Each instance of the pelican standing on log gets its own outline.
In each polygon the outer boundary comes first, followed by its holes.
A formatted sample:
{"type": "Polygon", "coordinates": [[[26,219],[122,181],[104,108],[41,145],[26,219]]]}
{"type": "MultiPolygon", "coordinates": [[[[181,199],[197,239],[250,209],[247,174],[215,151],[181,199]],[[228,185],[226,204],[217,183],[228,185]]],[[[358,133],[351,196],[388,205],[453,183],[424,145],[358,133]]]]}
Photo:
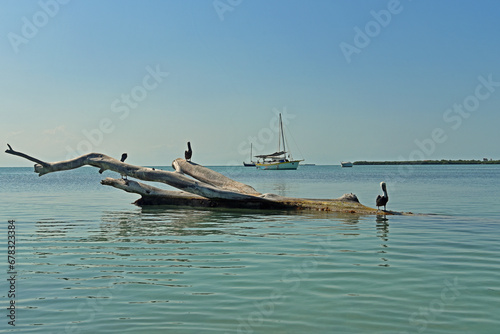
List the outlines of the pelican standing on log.
{"type": "Polygon", "coordinates": [[[384,212],[386,209],[386,205],[389,199],[387,192],[386,182],[381,182],[380,185],[384,194],[383,196],[379,195],[377,196],[376,201],[376,205],[379,210],[380,205],[381,206],[384,206],[384,212]]]}
{"type": "Polygon", "coordinates": [[[187,142],[188,149],[189,150],[185,151],[185,160],[187,161],[191,161],[192,153],[191,145],[190,142],[187,142]]]}

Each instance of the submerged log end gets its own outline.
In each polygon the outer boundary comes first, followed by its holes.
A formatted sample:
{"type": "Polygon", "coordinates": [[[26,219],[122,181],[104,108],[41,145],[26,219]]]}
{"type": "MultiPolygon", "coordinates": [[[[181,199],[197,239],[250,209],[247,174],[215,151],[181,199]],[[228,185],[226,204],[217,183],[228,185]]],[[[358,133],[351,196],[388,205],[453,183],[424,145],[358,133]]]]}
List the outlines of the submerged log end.
{"type": "Polygon", "coordinates": [[[353,202],[360,203],[356,195],[352,193],[348,194],[347,193],[345,194],[338,199],[341,201],[348,201],[353,202]]]}

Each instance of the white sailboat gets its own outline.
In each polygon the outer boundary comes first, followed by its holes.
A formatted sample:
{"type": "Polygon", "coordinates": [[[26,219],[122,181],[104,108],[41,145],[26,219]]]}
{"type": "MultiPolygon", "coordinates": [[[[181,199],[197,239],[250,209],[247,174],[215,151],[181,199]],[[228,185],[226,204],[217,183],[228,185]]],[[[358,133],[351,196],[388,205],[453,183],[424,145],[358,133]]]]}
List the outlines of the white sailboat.
{"type": "Polygon", "coordinates": [[[279,115],[279,130],[278,151],[270,154],[254,156],[259,159],[256,163],[256,167],[260,169],[269,170],[296,170],[298,167],[300,162],[305,160],[293,160],[291,153],[286,151],[284,131],[282,121],[281,112],[279,115]],[[283,144],[283,150],[281,150],[281,141],[283,144]]]}

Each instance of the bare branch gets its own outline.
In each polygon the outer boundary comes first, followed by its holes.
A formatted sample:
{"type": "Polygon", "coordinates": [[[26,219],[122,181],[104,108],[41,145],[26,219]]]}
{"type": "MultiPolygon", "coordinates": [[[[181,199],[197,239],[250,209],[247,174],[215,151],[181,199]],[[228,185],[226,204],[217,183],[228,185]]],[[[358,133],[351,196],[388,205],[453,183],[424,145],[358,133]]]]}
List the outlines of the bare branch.
{"type": "Polygon", "coordinates": [[[246,194],[241,192],[237,192],[230,188],[218,187],[202,182],[194,180],[181,173],[158,170],[150,168],[128,164],[103,154],[97,153],[91,153],[83,155],[74,159],[51,163],[44,162],[22,153],[7,149],[6,153],[13,154],[38,163],[34,167],[39,176],[54,172],[75,169],[87,165],[93,166],[102,169],[114,171],[122,175],[126,175],[131,177],[145,181],[161,182],[182,190],[208,198],[230,200],[253,201],[268,201],[255,196],[259,193],[253,194],[246,194]]]}
{"type": "Polygon", "coordinates": [[[49,165],[45,162],[40,160],[23,153],[15,151],[12,149],[11,145],[7,144],[8,148],[5,152],[6,153],[22,157],[26,159],[36,163],[43,166],[49,165]]]}
{"type": "Polygon", "coordinates": [[[128,164],[103,154],[97,153],[91,153],[69,160],[51,163],[45,162],[20,152],[14,151],[8,143],[8,148],[5,152],[35,162],[35,172],[41,176],[49,173],[73,169],[87,165],[99,168],[99,172],[109,170],[140,180],[164,183],[184,191],[173,191],[165,190],[131,180],[106,178],[100,183],[130,192],[139,194],[143,197],[135,203],[139,205],[153,205],[157,204],[178,205],[184,205],[200,207],[247,208],[256,209],[283,209],[328,211],[342,213],[369,214],[402,214],[397,212],[386,211],[380,212],[375,209],[360,204],[355,195],[349,194],[337,199],[309,199],[284,197],[272,194],[260,194],[251,186],[238,182],[205,167],[187,161],[183,159],[176,159],[172,164],[176,171],[172,172],[128,164]],[[193,179],[185,175],[190,175],[193,179]]]}
{"type": "Polygon", "coordinates": [[[178,191],[166,190],[142,183],[131,180],[117,179],[107,177],[103,181],[102,179],[100,184],[109,186],[129,192],[138,194],[142,196],[156,196],[175,199],[191,199],[195,198],[202,199],[207,199],[207,198],[194,194],[188,192],[178,191]]]}

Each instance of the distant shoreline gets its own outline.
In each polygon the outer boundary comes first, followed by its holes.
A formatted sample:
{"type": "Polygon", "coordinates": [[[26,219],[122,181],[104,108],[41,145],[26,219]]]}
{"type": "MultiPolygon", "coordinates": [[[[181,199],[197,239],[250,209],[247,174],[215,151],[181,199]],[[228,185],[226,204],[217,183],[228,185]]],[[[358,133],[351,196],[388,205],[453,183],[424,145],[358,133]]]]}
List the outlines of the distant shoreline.
{"type": "Polygon", "coordinates": [[[357,161],[352,164],[357,165],[439,165],[460,164],[500,164],[500,160],[486,160],[488,161],[482,160],[418,160],[416,161],[357,161]]]}

